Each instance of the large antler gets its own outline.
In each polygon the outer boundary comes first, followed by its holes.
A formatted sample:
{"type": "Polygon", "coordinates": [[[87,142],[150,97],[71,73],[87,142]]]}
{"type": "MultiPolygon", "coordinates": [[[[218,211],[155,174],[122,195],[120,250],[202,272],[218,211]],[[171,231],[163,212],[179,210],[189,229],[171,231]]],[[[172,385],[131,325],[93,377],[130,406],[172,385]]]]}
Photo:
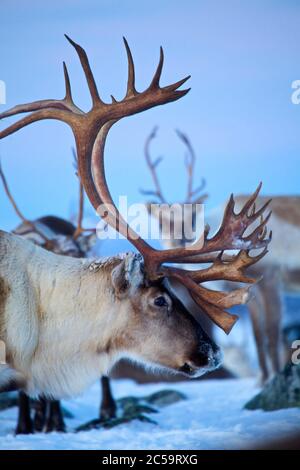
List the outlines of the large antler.
{"type": "MultiPolygon", "coordinates": [[[[113,124],[123,117],[128,116],[167,102],[175,101],[185,95],[189,90],[177,90],[187,80],[189,76],[171,85],[163,87],[159,85],[164,59],[162,47],[160,51],[160,60],[152,80],[148,88],[140,94],[135,87],[135,74],[134,65],[130,49],[125,38],[124,39],[128,62],[128,70],[127,91],[124,99],[118,102],[112,95],[112,104],[107,104],[102,101],[99,95],[86,53],[79,45],[66,36],[77,52],[87,81],[92,100],[92,107],[90,111],[85,113],[74,104],[72,96],[70,82],[66,66],[64,63],[64,71],[66,91],[65,98],[61,100],[44,100],[17,106],[1,114],[0,119],[21,113],[33,111],[32,113],[0,132],[0,139],[5,137],[34,122],[45,119],[56,119],[67,123],[72,129],[75,139],[78,158],[79,176],[92,205],[97,209],[102,205],[112,206],[112,201],[107,186],[98,192],[93,181],[91,163],[92,159],[97,161],[93,166],[98,174],[97,180],[102,181],[103,167],[103,151],[107,134],[113,124]]],[[[118,226],[122,234],[126,236],[133,242],[137,239],[137,235],[130,229],[127,234],[126,224],[117,211],[118,226]]],[[[115,214],[108,210],[103,216],[109,221],[115,214]]],[[[140,246],[145,246],[144,241],[140,240],[136,242],[140,246]]]]}
{"type": "Polygon", "coordinates": [[[141,189],[140,192],[145,195],[151,195],[157,197],[161,203],[166,203],[161,187],[157,173],[157,168],[161,161],[162,161],[162,157],[158,157],[153,161],[150,154],[150,145],[151,141],[155,138],[157,133],[158,127],[156,126],[147,138],[145,144],[144,151],[146,162],[148,166],[154,185],[155,189],[154,191],[141,189]]]}
{"type": "Polygon", "coordinates": [[[264,248],[261,258],[265,253],[270,239],[265,238],[266,232],[265,227],[269,216],[262,220],[252,233],[245,235],[246,230],[264,213],[265,206],[256,213],[254,203],[260,188],[252,196],[238,215],[234,211],[234,199],[230,198],[220,229],[212,238],[208,238],[208,231],[204,235],[204,242],[199,247],[199,242],[188,248],[180,248],[169,250],[155,250],[130,228],[114,204],[107,185],[104,166],[104,148],[107,135],[112,125],[123,117],[131,115],[159,105],[174,101],[185,95],[190,90],[177,90],[189,77],[168,86],[160,87],[159,83],[163,64],[163,52],[161,48],[159,64],[149,87],[141,93],[136,91],[134,65],[130,49],[124,38],[128,61],[128,77],[126,94],[123,100],[119,101],[112,97],[112,104],[106,104],[101,99],[85,51],[73,41],[66,37],[76,50],[86,77],[92,100],[92,109],[85,114],[73,102],[68,74],[65,66],[66,97],[62,100],[47,100],[18,106],[0,115],[0,119],[22,112],[34,111],[32,113],[1,132],[0,139],[33,122],[43,119],[57,119],[68,123],[74,133],[78,158],[79,176],[86,192],[93,206],[108,223],[128,239],[144,257],[145,273],[149,281],[155,282],[165,277],[176,278],[185,285],[195,300],[209,317],[228,333],[236,321],[236,317],[229,314],[223,309],[246,300],[245,290],[229,294],[211,291],[198,284],[210,279],[226,279],[244,282],[253,282],[253,280],[245,277],[244,270],[259,259],[249,256],[249,250],[264,248]],[[167,266],[163,263],[196,263],[213,263],[210,268],[191,272],[167,266]],[[228,259],[222,256],[223,250],[239,250],[238,254],[228,259]]]}
{"type": "MultiPolygon", "coordinates": [[[[187,172],[187,194],[184,203],[188,204],[192,203],[197,204],[203,203],[208,196],[206,193],[200,194],[206,186],[206,181],[203,177],[200,185],[194,189],[194,184],[193,184],[195,169],[196,155],[189,139],[186,134],[177,129],[176,132],[178,136],[186,146],[188,151],[185,157],[185,165],[187,172]]],[[[146,140],[144,152],[146,161],[148,167],[154,184],[155,190],[147,190],[141,189],[140,192],[145,195],[150,195],[156,197],[162,203],[168,203],[164,197],[163,194],[157,173],[157,168],[163,159],[161,156],[152,161],[150,153],[150,144],[157,134],[158,127],[156,125],[146,140]]]]}

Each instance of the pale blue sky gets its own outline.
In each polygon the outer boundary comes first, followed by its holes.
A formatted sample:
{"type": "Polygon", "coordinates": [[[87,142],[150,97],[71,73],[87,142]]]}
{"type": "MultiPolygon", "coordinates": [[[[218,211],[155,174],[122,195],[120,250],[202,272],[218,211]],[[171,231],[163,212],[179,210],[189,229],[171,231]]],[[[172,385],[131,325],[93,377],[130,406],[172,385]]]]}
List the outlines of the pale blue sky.
{"type": "MultiPolygon", "coordinates": [[[[167,194],[173,202],[182,198],[185,186],[182,146],[173,131],[177,127],[188,133],[198,154],[197,177],[206,176],[210,195],[209,207],[219,204],[232,190],[236,193],[252,191],[261,179],[264,183],[264,193],[299,194],[300,128],[300,107],[291,103],[291,82],[300,78],[300,2],[289,0],[226,0],[147,1],[127,0],[66,0],[36,1],[2,0],[0,6],[0,45],[1,59],[0,78],[7,84],[7,107],[0,105],[3,110],[18,103],[39,99],[62,97],[64,91],[62,61],[66,61],[70,72],[75,100],[82,108],[89,109],[89,97],[76,53],[63,37],[65,32],[87,50],[103,98],[108,100],[111,93],[121,99],[126,83],[126,61],[122,37],[127,36],[136,62],[137,88],[142,89],[148,84],[157,63],[160,44],[165,48],[165,63],[162,84],[167,84],[190,74],[191,92],[181,100],[123,120],[113,128],[108,139],[106,157],[108,179],[115,199],[119,194],[128,194],[130,202],[140,202],[139,186],[152,187],[143,156],[144,139],[156,123],[161,127],[152,152],[166,156],[159,171],[167,194]]],[[[16,198],[28,217],[36,217],[49,213],[68,216],[77,196],[77,183],[73,174],[70,149],[73,143],[71,131],[61,123],[47,121],[33,125],[0,142],[0,152],[6,172],[16,198]]],[[[1,228],[12,228],[17,219],[0,188],[1,228]]]]}

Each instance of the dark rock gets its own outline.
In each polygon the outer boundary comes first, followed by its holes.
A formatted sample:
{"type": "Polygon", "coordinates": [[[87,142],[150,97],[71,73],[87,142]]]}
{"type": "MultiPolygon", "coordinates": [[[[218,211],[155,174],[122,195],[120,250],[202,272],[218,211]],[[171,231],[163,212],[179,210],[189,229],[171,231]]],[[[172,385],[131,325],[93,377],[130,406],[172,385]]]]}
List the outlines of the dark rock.
{"type": "Polygon", "coordinates": [[[167,406],[176,403],[185,399],[186,399],[185,395],[175,390],[162,390],[160,391],[152,394],[148,396],[144,397],[144,399],[146,402],[159,407],[167,406]]]}
{"type": "Polygon", "coordinates": [[[300,407],[300,364],[296,365],[290,363],[286,365],[284,369],[274,377],[271,381],[266,384],[260,393],[253,398],[245,405],[245,409],[252,410],[261,409],[265,411],[269,411],[294,407],[300,407]]]}
{"type": "Polygon", "coordinates": [[[186,397],[181,393],[174,390],[162,390],[148,396],[140,397],[129,396],[117,400],[117,416],[109,419],[95,419],[76,428],[76,432],[87,431],[93,429],[108,428],[112,428],[116,426],[136,420],[156,424],[156,422],[149,418],[147,414],[159,413],[155,407],[161,407],[170,405],[182,400],[186,397]]]}
{"type": "Polygon", "coordinates": [[[0,411],[6,410],[6,409],[14,407],[18,405],[18,397],[16,393],[1,393],[0,396],[0,411]]]}

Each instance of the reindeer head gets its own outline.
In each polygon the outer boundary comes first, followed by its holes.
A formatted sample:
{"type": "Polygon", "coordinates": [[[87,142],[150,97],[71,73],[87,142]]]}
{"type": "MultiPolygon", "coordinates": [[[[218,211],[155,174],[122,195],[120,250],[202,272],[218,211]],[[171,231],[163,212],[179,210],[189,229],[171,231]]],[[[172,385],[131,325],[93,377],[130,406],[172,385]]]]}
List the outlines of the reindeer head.
{"type": "MultiPolygon", "coordinates": [[[[166,279],[154,282],[149,281],[144,269],[144,264],[142,256],[138,254],[128,253],[119,260],[110,273],[114,299],[114,313],[111,317],[111,326],[114,331],[113,338],[109,342],[109,351],[118,355],[126,357],[148,365],[180,372],[192,377],[196,377],[219,366],[221,362],[221,354],[219,349],[178,299],[166,279]]],[[[95,262],[90,269],[97,270],[99,266],[95,262]]]]}
{"type": "Polygon", "coordinates": [[[260,187],[246,203],[240,212],[236,214],[234,198],[230,198],[219,231],[212,238],[206,230],[201,245],[197,242],[189,248],[182,247],[166,250],[156,250],[131,229],[114,204],[106,180],[104,164],[104,148],[107,135],[113,124],[123,117],[135,114],[159,105],[175,101],[190,91],[178,89],[189,77],[167,86],[161,87],[160,80],[164,57],[161,49],[159,63],[149,87],[143,92],[136,91],[134,64],[128,44],[124,39],[128,61],[128,79],[125,99],[118,101],[112,96],[112,104],[104,103],[100,97],[86,53],[78,44],[68,38],[78,54],[92,98],[92,108],[87,113],[78,108],[73,101],[68,73],[64,64],[66,94],[64,100],[44,100],[18,106],[0,114],[0,119],[20,113],[32,112],[0,132],[0,139],[36,121],[47,119],[56,119],[67,123],[73,131],[77,148],[79,177],[91,203],[106,222],[128,239],[141,255],[132,255],[117,265],[112,272],[110,281],[115,301],[113,308],[125,326],[115,335],[115,341],[119,339],[118,350],[128,351],[132,356],[170,368],[198,374],[200,369],[215,367],[219,362],[218,349],[175,297],[168,285],[169,280],[180,282],[207,316],[228,334],[238,317],[224,310],[247,300],[248,288],[239,289],[229,293],[211,290],[200,284],[213,280],[225,280],[249,283],[256,281],[245,275],[245,270],[265,255],[270,238],[266,238],[266,224],[270,215],[260,221],[252,231],[249,227],[261,217],[266,207],[256,211],[255,203],[260,187]],[[195,263],[208,266],[191,272],[177,266],[195,263]],[[250,257],[250,250],[263,249],[260,255],[250,257]],[[225,250],[239,250],[235,255],[224,255],[225,250]]]}

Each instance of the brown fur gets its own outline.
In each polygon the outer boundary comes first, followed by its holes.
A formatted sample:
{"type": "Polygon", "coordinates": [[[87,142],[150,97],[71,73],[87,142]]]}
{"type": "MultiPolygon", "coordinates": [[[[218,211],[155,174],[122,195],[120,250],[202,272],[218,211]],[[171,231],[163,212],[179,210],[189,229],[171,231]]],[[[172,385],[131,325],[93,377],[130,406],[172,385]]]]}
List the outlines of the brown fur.
{"type": "MultiPolygon", "coordinates": [[[[286,222],[295,226],[300,226],[300,196],[277,196],[272,199],[271,206],[272,211],[274,215],[286,222]]],[[[266,203],[273,196],[259,196],[259,204],[262,205],[266,203]]],[[[249,196],[237,196],[235,199],[240,202],[244,202],[245,203],[249,196]]]]}
{"type": "Polygon", "coordinates": [[[10,292],[10,287],[2,277],[0,277],[0,340],[4,333],[4,318],[3,318],[7,299],[10,292]]]}

